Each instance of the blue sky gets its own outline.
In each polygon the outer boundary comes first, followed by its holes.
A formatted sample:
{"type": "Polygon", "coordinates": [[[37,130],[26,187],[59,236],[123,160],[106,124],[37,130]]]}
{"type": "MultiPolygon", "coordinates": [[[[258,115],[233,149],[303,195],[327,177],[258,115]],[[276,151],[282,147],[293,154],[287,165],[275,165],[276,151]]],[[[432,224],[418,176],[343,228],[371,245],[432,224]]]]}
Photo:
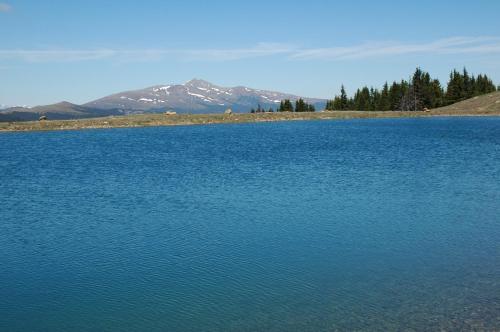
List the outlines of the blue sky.
{"type": "Polygon", "coordinates": [[[134,1],[0,0],[0,104],[15,105],[38,105],[66,100],[77,103],[83,103],[112,93],[159,84],[182,83],[193,78],[201,78],[223,86],[241,85],[292,93],[310,97],[332,97],[344,83],[349,93],[360,85],[381,86],[383,82],[407,78],[417,65],[445,82],[451,68],[467,67],[473,73],[488,73],[498,85],[500,81],[500,1],[494,1],[322,1],[318,0],[298,1],[162,1],[152,0],[134,1]]]}

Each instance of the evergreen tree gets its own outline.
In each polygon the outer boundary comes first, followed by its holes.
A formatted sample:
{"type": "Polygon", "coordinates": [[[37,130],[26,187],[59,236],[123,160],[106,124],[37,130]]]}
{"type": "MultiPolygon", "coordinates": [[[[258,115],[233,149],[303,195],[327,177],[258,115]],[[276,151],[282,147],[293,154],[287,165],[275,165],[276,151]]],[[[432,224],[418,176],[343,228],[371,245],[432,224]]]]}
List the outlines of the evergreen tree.
{"type": "Polygon", "coordinates": [[[388,111],[392,108],[390,108],[389,89],[388,84],[386,81],[385,83],[380,94],[380,98],[377,106],[377,110],[382,111],[388,111]]]}
{"type": "Polygon", "coordinates": [[[278,109],[278,112],[284,112],[284,101],[282,101],[284,100],[280,101],[280,105],[278,109]]]}
{"type": "Polygon", "coordinates": [[[469,75],[465,67],[464,66],[462,78],[463,76],[463,89],[461,92],[461,99],[465,100],[474,96],[474,85],[473,85],[475,80],[473,76],[471,78],[469,75]]]}
{"type": "Polygon", "coordinates": [[[325,110],[330,111],[334,110],[333,107],[333,101],[331,100],[327,100],[326,103],[325,110]]]}
{"type": "Polygon", "coordinates": [[[292,112],[294,111],[293,106],[290,100],[288,99],[280,101],[280,105],[278,111],[281,112],[292,112]]]}
{"type": "Polygon", "coordinates": [[[342,110],[342,100],[340,96],[336,96],[333,101],[332,103],[333,107],[333,110],[342,110]]]}
{"type": "Polygon", "coordinates": [[[371,87],[370,89],[369,108],[368,110],[371,111],[377,111],[380,103],[381,94],[380,93],[378,90],[371,87]]]}
{"type": "Polygon", "coordinates": [[[315,111],[315,107],[314,106],[307,103],[301,98],[296,101],[295,112],[313,112],[315,111]]]}
{"type": "Polygon", "coordinates": [[[439,107],[444,106],[444,92],[438,79],[435,79],[431,82],[430,89],[432,97],[432,102],[429,108],[435,108],[439,107]]]}
{"type": "Polygon", "coordinates": [[[280,112],[293,112],[294,110],[293,105],[289,99],[286,99],[280,103],[280,112]]]}
{"type": "Polygon", "coordinates": [[[404,93],[402,89],[402,84],[396,83],[398,82],[393,82],[389,90],[389,104],[390,110],[394,111],[398,110],[399,105],[401,99],[404,94],[404,93]]]}
{"type": "Polygon", "coordinates": [[[346,110],[350,108],[351,107],[350,102],[347,95],[343,84],[341,87],[340,95],[336,95],[333,100],[329,100],[327,101],[325,109],[330,111],[339,110],[346,110]]]}
{"type": "Polygon", "coordinates": [[[492,81],[492,80],[487,77],[486,75],[482,75],[480,74],[477,78],[476,82],[475,93],[476,95],[480,95],[490,93],[495,91],[495,86],[492,81]]]}
{"type": "Polygon", "coordinates": [[[369,88],[365,86],[360,90],[357,91],[354,98],[355,108],[357,110],[362,111],[366,111],[370,110],[370,92],[369,88]]]}
{"type": "Polygon", "coordinates": [[[458,71],[454,70],[453,71],[450,75],[450,79],[448,83],[446,95],[446,102],[447,104],[451,104],[459,101],[462,100],[463,93],[464,89],[464,81],[463,77],[458,71]]]}
{"type": "Polygon", "coordinates": [[[297,100],[295,106],[295,112],[306,112],[307,110],[306,104],[302,98],[301,98],[297,100]]]}
{"type": "MultiPolygon", "coordinates": [[[[369,88],[365,86],[357,90],[352,98],[348,98],[343,85],[341,86],[340,95],[336,95],[334,99],[326,102],[326,110],[345,110],[350,109],[362,111],[371,111],[375,110],[386,111],[392,110],[415,111],[423,110],[425,108],[432,109],[473,97],[495,91],[500,88],[494,85],[491,79],[482,73],[476,77],[468,72],[465,67],[462,72],[454,70],[450,73],[450,77],[445,90],[438,79],[433,79],[430,74],[417,67],[409,81],[403,80],[399,82],[394,82],[389,86],[386,81],[381,90],[374,88],[369,88]]],[[[298,109],[302,109],[302,105],[297,104],[298,109]]]]}
{"type": "Polygon", "coordinates": [[[347,110],[348,108],[348,98],[345,90],[344,85],[341,86],[340,103],[340,110],[347,110]]]}

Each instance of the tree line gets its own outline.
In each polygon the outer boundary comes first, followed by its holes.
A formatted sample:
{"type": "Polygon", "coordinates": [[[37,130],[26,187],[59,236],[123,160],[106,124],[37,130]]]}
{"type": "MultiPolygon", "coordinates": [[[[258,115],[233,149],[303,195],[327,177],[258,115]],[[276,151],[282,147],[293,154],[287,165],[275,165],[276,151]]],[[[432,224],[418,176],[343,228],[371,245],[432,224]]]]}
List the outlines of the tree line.
{"type": "MultiPolygon", "coordinates": [[[[291,100],[287,99],[281,101],[279,106],[276,110],[276,112],[315,112],[315,106],[306,102],[301,98],[295,101],[295,107],[291,100]]],[[[272,107],[266,110],[259,104],[257,109],[251,109],[251,113],[274,112],[274,109],[272,107]]]]}
{"type": "Polygon", "coordinates": [[[449,105],[470,98],[496,91],[496,87],[488,76],[481,74],[476,77],[469,74],[465,68],[460,72],[454,69],[451,73],[445,90],[442,86],[439,80],[431,78],[429,73],[417,68],[413,75],[409,81],[403,80],[399,82],[393,82],[390,86],[386,81],[381,90],[365,86],[357,90],[353,97],[349,98],[342,84],[340,94],[332,100],[328,100],[326,106],[326,110],[389,111],[419,111],[449,105]]]}

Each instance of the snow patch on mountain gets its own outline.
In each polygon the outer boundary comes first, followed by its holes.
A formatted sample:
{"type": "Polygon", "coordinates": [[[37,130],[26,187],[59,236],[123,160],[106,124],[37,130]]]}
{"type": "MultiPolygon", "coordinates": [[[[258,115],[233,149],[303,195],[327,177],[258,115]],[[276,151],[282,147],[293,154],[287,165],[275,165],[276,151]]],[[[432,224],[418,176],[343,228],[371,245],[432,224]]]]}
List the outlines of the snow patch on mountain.
{"type": "MultiPolygon", "coordinates": [[[[184,112],[195,113],[206,113],[223,112],[229,107],[236,112],[248,112],[259,105],[267,108],[271,107],[275,108],[284,99],[296,100],[301,97],[274,91],[258,90],[242,86],[234,87],[222,87],[199,79],[195,79],[182,84],[159,85],[140,90],[129,91],[105,97],[87,104],[92,107],[106,109],[123,109],[126,113],[159,112],[167,110],[174,110],[180,113],[184,112]]],[[[319,108],[324,107],[325,101],[320,99],[303,98],[306,102],[314,104],[319,108]]]]}
{"type": "Polygon", "coordinates": [[[196,94],[189,91],[187,93],[192,96],[194,96],[202,99],[206,98],[204,95],[196,94]]]}

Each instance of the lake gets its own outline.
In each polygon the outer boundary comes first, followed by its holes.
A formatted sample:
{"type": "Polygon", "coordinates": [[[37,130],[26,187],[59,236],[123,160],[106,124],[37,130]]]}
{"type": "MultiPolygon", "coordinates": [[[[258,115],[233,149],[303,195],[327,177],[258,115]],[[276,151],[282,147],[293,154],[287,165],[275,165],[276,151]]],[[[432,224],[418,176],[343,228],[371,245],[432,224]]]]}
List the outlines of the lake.
{"type": "Polygon", "coordinates": [[[291,331],[500,330],[500,118],[478,118],[438,118],[281,122],[270,123],[0,134],[0,331],[291,331]]]}

